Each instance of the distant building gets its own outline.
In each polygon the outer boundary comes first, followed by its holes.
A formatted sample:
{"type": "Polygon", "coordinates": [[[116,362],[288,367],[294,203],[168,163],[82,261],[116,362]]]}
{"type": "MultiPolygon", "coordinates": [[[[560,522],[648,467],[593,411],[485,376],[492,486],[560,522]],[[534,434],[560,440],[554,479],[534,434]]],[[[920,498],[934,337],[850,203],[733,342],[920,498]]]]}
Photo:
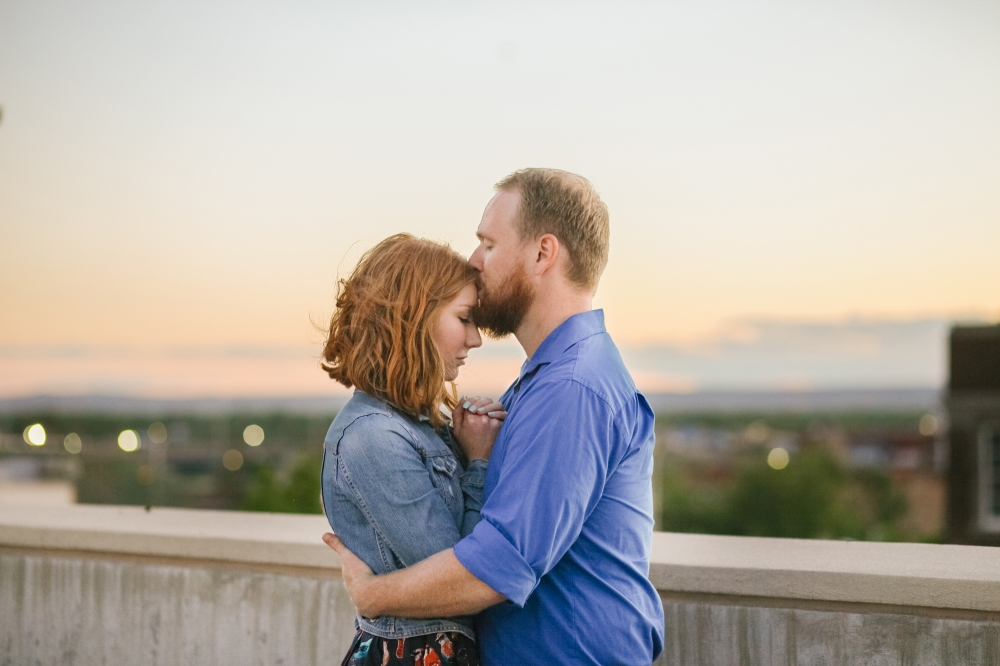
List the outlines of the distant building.
{"type": "Polygon", "coordinates": [[[950,372],[947,401],[950,425],[949,432],[950,445],[949,454],[947,522],[948,542],[1000,546],[1000,325],[994,326],[955,326],[950,334],[950,372]]]}

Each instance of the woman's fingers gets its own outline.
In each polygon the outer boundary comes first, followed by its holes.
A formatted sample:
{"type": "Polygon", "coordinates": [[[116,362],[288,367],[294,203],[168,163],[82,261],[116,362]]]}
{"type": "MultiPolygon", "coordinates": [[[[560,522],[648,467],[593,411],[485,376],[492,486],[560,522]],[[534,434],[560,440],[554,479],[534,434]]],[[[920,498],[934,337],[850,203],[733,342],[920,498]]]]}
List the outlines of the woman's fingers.
{"type": "Polygon", "coordinates": [[[504,421],[507,415],[502,403],[491,399],[478,396],[462,396],[456,409],[453,413],[453,423],[457,437],[461,436],[462,432],[468,429],[475,429],[479,427],[488,427],[491,421],[495,423],[504,421]]]}
{"type": "Polygon", "coordinates": [[[461,432],[468,433],[472,436],[476,436],[476,433],[481,433],[495,428],[498,429],[500,424],[506,416],[506,412],[495,412],[494,416],[482,415],[473,415],[469,414],[465,416],[465,422],[461,432]]]}
{"type": "Polygon", "coordinates": [[[476,399],[466,399],[462,404],[463,408],[474,414],[486,415],[490,412],[496,412],[504,410],[502,403],[488,398],[482,398],[476,397],[476,399]]]}
{"type": "Polygon", "coordinates": [[[473,413],[478,413],[478,408],[488,404],[493,401],[489,398],[485,398],[478,396],[466,396],[460,403],[461,407],[473,413]]]}
{"type": "Polygon", "coordinates": [[[466,411],[465,409],[457,408],[452,411],[453,426],[456,432],[457,433],[461,432],[465,424],[466,411]]]}
{"type": "Polygon", "coordinates": [[[494,414],[498,412],[505,411],[503,404],[497,401],[490,401],[490,402],[480,407],[477,413],[489,415],[492,413],[494,414]]]}

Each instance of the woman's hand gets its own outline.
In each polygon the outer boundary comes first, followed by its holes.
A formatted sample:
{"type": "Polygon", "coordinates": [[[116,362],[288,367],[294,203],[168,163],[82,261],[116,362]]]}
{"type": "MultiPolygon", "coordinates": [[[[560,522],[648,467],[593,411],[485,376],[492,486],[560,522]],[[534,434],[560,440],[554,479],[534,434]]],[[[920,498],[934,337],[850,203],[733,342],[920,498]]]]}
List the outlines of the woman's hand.
{"type": "Polygon", "coordinates": [[[463,396],[457,408],[467,410],[470,414],[481,415],[485,415],[503,421],[506,415],[503,404],[497,401],[491,399],[478,396],[463,396]]]}
{"type": "Polygon", "coordinates": [[[486,398],[474,397],[463,398],[453,413],[454,434],[469,459],[488,459],[506,413],[503,409],[503,405],[486,398]]]}

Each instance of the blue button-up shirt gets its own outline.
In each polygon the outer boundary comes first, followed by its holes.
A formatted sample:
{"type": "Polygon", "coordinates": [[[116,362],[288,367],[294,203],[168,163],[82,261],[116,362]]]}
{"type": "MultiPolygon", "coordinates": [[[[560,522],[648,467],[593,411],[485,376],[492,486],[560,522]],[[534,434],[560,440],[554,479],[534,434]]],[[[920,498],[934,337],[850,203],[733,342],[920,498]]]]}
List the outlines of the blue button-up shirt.
{"type": "Polygon", "coordinates": [[[476,626],[484,665],[565,664],[650,664],[662,649],[664,625],[662,604],[648,577],[653,524],[651,480],[655,417],[643,396],[636,389],[605,326],[602,310],[576,314],[553,331],[524,365],[518,379],[501,398],[508,414],[494,447],[487,474],[481,520],[471,534],[455,545],[455,555],[470,572],[509,599],[480,613],[476,626]]]}

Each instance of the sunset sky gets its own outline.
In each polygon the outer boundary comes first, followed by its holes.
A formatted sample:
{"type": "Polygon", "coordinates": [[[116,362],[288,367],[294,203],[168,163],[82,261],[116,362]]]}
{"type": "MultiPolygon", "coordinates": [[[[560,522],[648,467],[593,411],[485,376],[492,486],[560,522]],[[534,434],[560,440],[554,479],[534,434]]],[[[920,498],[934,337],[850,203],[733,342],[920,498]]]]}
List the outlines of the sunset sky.
{"type": "MultiPolygon", "coordinates": [[[[1000,319],[1000,4],[994,2],[602,3],[87,2],[1,1],[0,25],[0,396],[92,392],[157,396],[322,394],[334,388],[316,367],[322,325],[331,312],[336,281],[372,243],[400,230],[447,242],[465,254],[475,247],[474,229],[498,179],[521,166],[554,166],[583,174],[594,183],[611,209],[613,251],[596,299],[638,382],[646,391],[939,385],[944,375],[944,342],[949,321],[1000,319]]],[[[514,344],[500,342],[476,353],[462,381],[475,390],[501,389],[523,360],[514,344]]]]}

